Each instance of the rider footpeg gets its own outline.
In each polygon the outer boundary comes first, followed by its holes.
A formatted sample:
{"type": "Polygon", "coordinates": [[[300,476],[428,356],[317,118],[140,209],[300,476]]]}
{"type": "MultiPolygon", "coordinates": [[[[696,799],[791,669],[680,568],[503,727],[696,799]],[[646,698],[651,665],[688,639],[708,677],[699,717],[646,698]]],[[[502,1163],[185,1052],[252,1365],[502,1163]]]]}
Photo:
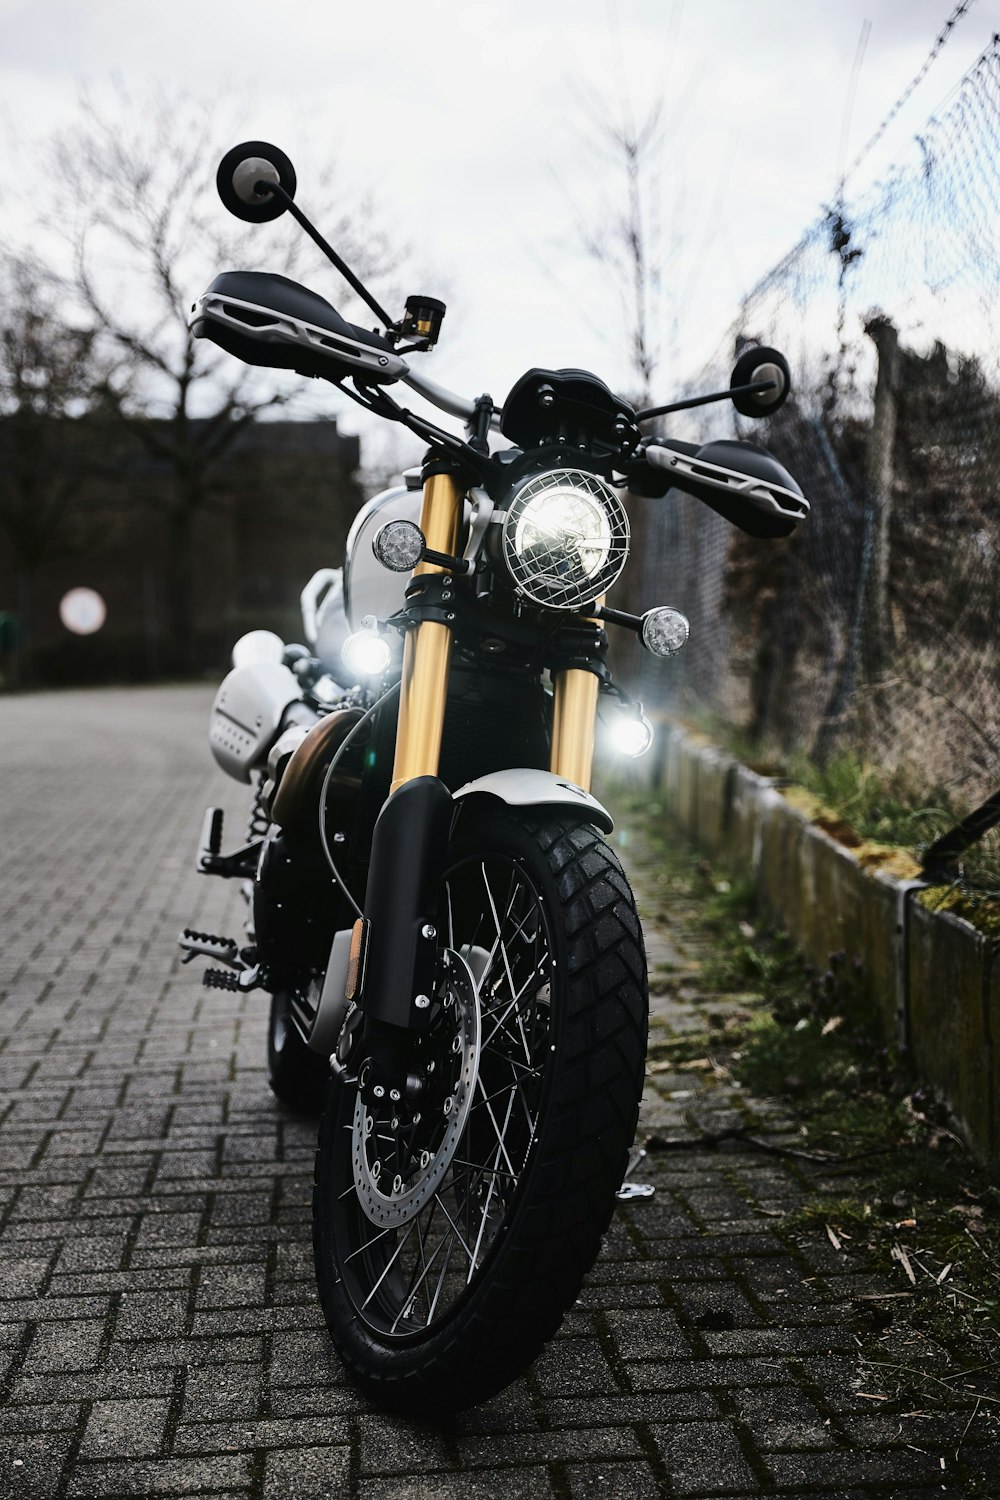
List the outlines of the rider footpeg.
{"type": "Polygon", "coordinates": [[[219,875],[224,878],[252,878],[256,869],[263,839],[254,840],[230,854],[221,854],[223,828],[223,809],[210,807],[205,813],[196,861],[196,868],[199,873],[219,875]]]}
{"type": "Polygon", "coordinates": [[[177,940],[182,951],[182,962],[186,963],[196,956],[212,958],[236,972],[227,973],[223,970],[207,970],[203,977],[206,986],[237,991],[248,991],[259,987],[266,981],[254,947],[250,947],[240,950],[234,940],[185,928],[177,940]]]}
{"type": "Polygon", "coordinates": [[[209,968],[204,971],[202,978],[203,984],[207,987],[230,991],[239,992],[241,988],[239,975],[226,970],[209,968]]]}
{"type": "Polygon", "coordinates": [[[177,941],[182,950],[182,962],[186,963],[196,956],[205,956],[226,964],[233,968],[244,967],[236,941],[232,939],[185,928],[177,941]]]}

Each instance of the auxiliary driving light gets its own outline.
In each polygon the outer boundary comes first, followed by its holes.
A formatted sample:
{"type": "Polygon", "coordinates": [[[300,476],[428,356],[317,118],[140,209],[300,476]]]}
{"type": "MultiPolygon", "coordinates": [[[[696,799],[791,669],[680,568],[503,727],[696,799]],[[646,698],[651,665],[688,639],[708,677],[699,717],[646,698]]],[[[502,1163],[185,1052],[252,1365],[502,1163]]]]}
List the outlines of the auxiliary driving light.
{"type": "Polygon", "coordinates": [[[281,663],[285,647],[284,643],[278,635],[271,631],[260,629],[248,632],[238,639],[232,650],[231,658],[234,669],[267,662],[281,663]]]}
{"type": "Polygon", "coordinates": [[[377,677],[382,675],[389,666],[392,652],[390,642],[375,629],[364,628],[346,638],[342,650],[342,657],[349,670],[360,677],[377,677]]]}
{"type": "Polygon", "coordinates": [[[640,756],[649,750],[653,739],[653,730],[652,726],[641,711],[637,713],[616,713],[611,729],[611,736],[614,747],[619,753],[634,758],[640,756]]]}
{"type": "Polygon", "coordinates": [[[644,647],[657,657],[667,658],[677,653],[688,640],[690,629],[688,620],[684,614],[672,607],[659,607],[648,610],[642,617],[641,640],[644,647]]]}

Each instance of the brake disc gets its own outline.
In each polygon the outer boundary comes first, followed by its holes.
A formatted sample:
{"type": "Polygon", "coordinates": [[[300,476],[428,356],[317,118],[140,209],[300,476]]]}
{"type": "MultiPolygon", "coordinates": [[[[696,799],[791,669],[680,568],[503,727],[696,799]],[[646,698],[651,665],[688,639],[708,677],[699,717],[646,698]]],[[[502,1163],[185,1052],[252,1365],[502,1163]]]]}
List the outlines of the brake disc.
{"type": "Polygon", "coordinates": [[[352,1132],[353,1177],[359,1203],[370,1221],[386,1229],[407,1223],[431,1200],[448,1171],[467,1121],[477,1083],[481,1025],[478,989],[468,962],[454,950],[443,951],[442,978],[434,997],[438,1010],[427,1033],[416,1040],[416,1061],[431,1081],[427,1097],[411,1110],[404,1101],[381,1100],[373,1113],[357,1091],[352,1132]]]}

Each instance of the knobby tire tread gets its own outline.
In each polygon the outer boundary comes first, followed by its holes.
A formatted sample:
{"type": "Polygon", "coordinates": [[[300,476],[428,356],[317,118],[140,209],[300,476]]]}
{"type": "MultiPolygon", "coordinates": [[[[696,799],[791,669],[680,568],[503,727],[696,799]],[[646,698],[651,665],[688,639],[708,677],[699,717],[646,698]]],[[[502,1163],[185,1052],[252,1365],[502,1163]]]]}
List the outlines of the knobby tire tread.
{"type": "Polygon", "coordinates": [[[648,1013],[646,965],[641,930],[631,889],[616,856],[593,827],[550,817],[516,817],[505,809],[479,820],[483,839],[499,826],[528,837],[548,872],[559,909],[548,913],[553,926],[562,921],[563,935],[553,941],[566,970],[556,1067],[546,1086],[547,1098],[535,1157],[526,1169],[506,1240],[467,1309],[430,1337],[434,1355],[423,1364],[396,1358],[360,1329],[381,1356],[361,1362],[339,1330],[336,1288],[320,1212],[327,1173],[324,1155],[332,1143],[336,1088],[330,1088],[316,1155],[314,1209],[319,1290],[331,1335],[356,1383],[381,1406],[424,1415],[443,1415],[479,1403],[499,1391],[528,1366],[559,1327],[599,1251],[601,1238],[610,1222],[635,1131],[643,1083],[648,1013]]]}

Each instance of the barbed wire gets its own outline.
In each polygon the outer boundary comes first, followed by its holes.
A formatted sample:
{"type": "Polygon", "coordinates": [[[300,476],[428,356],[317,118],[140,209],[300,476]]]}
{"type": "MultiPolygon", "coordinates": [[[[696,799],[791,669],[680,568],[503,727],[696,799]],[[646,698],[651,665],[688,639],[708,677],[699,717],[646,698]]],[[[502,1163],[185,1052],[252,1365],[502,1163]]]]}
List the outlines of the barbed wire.
{"type": "Polygon", "coordinates": [[[841,189],[883,137],[888,129],[925,77],[950,38],[955,28],[972,7],[976,0],[960,0],[937,36],[929,53],[921,67],[911,80],[841,178],[841,189]]]}

